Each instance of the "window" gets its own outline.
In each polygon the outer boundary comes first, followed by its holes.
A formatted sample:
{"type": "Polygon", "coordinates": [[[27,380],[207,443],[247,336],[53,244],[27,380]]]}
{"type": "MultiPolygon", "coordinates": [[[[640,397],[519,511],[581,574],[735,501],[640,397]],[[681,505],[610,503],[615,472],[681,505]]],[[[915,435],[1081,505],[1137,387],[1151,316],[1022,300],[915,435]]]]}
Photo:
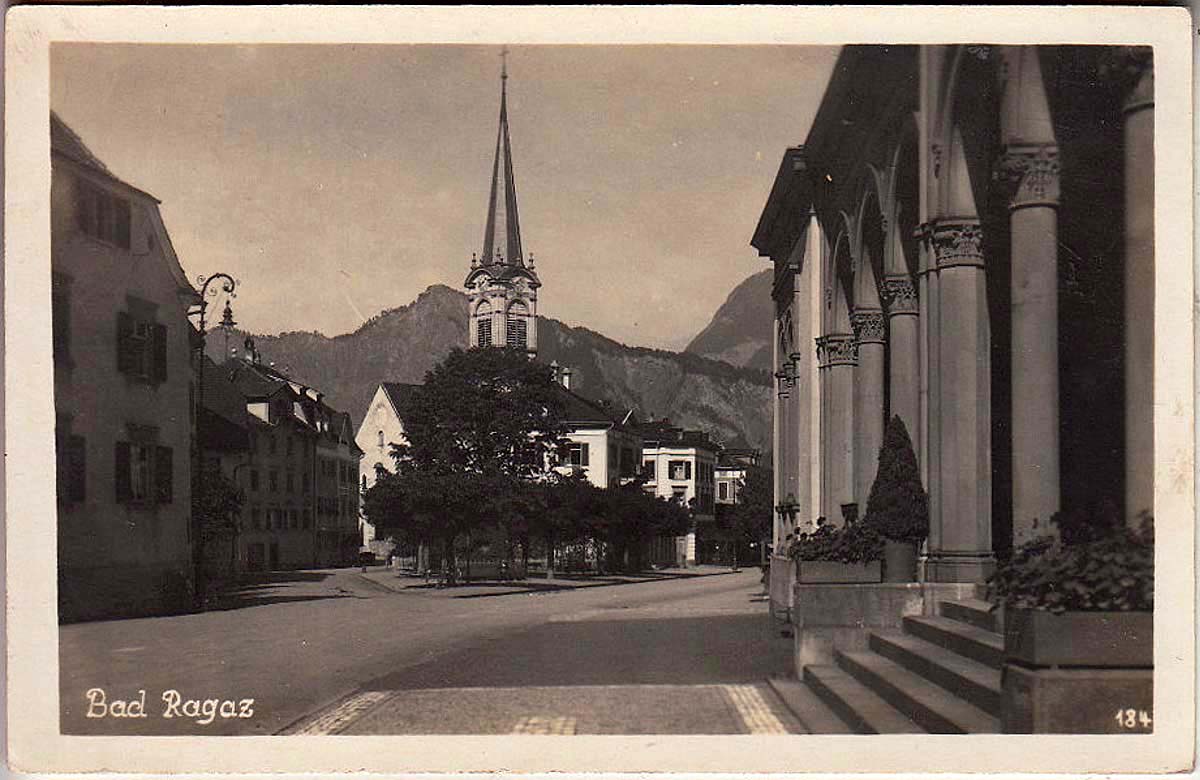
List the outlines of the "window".
{"type": "Polygon", "coordinates": [[[492,324],[490,315],[486,318],[480,318],[477,323],[478,334],[477,345],[481,347],[488,347],[492,345],[492,324]]]}
{"type": "Polygon", "coordinates": [[[378,433],[378,447],[382,449],[385,445],[385,440],[384,433],[381,429],[378,433]]]}
{"type": "Polygon", "coordinates": [[[365,492],[368,488],[367,477],[364,473],[361,478],[361,490],[365,492]]]}
{"type": "Polygon", "coordinates": [[[621,448],[620,459],[620,475],[623,477],[631,477],[635,475],[636,461],[633,448],[621,448]]]}
{"type": "Polygon", "coordinates": [[[690,480],[692,475],[691,461],[673,460],[669,462],[669,474],[671,480],[681,481],[690,480]]]}
{"type": "Polygon", "coordinates": [[[260,483],[260,475],[258,469],[251,469],[249,478],[251,491],[258,491],[260,483]]]}
{"type": "Polygon", "coordinates": [[[525,348],[527,344],[527,308],[522,302],[515,302],[509,308],[506,321],[506,343],[508,347],[517,348],[525,348]]]}
{"type": "Polygon", "coordinates": [[[268,478],[269,490],[272,492],[278,492],[278,473],[274,470],[270,470],[268,473],[268,478]]]}
{"type": "Polygon", "coordinates": [[[86,498],[86,445],[84,437],[70,434],[70,418],[60,418],[56,427],[57,463],[57,498],[59,503],[70,504],[83,502],[86,498]]]}
{"type": "Polygon", "coordinates": [[[656,480],[657,477],[656,472],[656,464],[654,459],[643,460],[643,473],[649,480],[656,480]]]}
{"type": "Polygon", "coordinates": [[[729,484],[723,481],[718,484],[718,498],[723,501],[728,500],[729,496],[729,484]]]}
{"type": "Polygon", "coordinates": [[[80,230],[86,234],[125,249],[130,249],[131,219],[131,208],[129,200],[119,197],[103,190],[90,182],[78,179],[77,200],[77,219],[80,230]]]}
{"type": "Polygon", "coordinates": [[[167,330],[165,326],[153,322],[152,318],[144,314],[138,315],[123,311],[118,313],[117,327],[118,371],[145,382],[160,383],[167,380],[167,330]]]}
{"type": "Polygon", "coordinates": [[[581,443],[573,442],[568,445],[568,457],[567,461],[568,465],[578,467],[587,467],[589,464],[589,443],[581,443]]]}
{"type": "Polygon", "coordinates": [[[682,506],[686,506],[686,496],[687,492],[686,488],[677,487],[672,489],[672,500],[682,506]]]}
{"type": "Polygon", "coordinates": [[[58,272],[52,272],[52,327],[53,359],[56,367],[70,368],[72,364],[70,353],[71,329],[71,320],[70,291],[71,277],[58,272]]]}
{"type": "Polygon", "coordinates": [[[158,430],[150,428],[131,427],[131,441],[118,441],[115,446],[115,490],[117,503],[146,505],[169,504],[173,502],[173,448],[155,445],[158,430]]]}

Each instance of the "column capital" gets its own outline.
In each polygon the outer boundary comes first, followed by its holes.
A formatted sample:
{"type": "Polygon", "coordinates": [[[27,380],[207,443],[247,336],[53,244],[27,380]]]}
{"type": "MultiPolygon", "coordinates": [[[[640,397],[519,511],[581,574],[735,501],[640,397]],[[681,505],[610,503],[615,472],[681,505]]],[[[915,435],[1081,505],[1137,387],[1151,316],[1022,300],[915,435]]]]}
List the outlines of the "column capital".
{"type": "Polygon", "coordinates": [[[852,334],[831,334],[815,339],[819,363],[821,368],[839,365],[857,365],[857,342],[852,334]]]}
{"type": "Polygon", "coordinates": [[[1106,47],[1100,57],[1097,68],[1100,77],[1115,84],[1124,98],[1123,110],[1128,113],[1154,106],[1153,70],[1153,49],[1148,46],[1117,46],[1106,47]]]}
{"type": "Polygon", "coordinates": [[[978,219],[955,219],[932,223],[931,241],[937,269],[958,266],[969,266],[984,267],[984,260],[982,249],[982,229],[978,219]]]}
{"type": "Polygon", "coordinates": [[[856,344],[859,345],[872,343],[885,344],[886,325],[884,314],[879,310],[857,310],[849,314],[856,344]]]}
{"type": "Polygon", "coordinates": [[[1060,189],[1060,167],[1058,146],[1052,144],[1036,145],[1014,144],[1006,147],[996,164],[993,173],[993,178],[1008,185],[1010,189],[1010,210],[1034,206],[1057,208],[1059,203],[1060,189]]]}
{"type": "Polygon", "coordinates": [[[889,317],[893,316],[919,313],[918,296],[916,286],[908,275],[889,276],[885,277],[883,285],[883,297],[889,317]]]}

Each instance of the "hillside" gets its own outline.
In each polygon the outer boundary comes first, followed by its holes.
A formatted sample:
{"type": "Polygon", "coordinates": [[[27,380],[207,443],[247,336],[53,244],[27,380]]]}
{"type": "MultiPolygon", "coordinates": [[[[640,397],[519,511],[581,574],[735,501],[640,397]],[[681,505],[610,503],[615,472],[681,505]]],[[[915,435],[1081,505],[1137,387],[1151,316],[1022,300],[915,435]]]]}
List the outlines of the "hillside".
{"type": "MultiPolygon", "coordinates": [[[[574,369],[573,389],[589,397],[609,399],[617,404],[635,407],[641,416],[670,417],[676,424],[703,429],[722,441],[742,440],[767,452],[771,444],[771,384],[768,372],[741,368],[695,355],[626,346],[585,328],[570,327],[554,319],[539,318],[539,358],[546,362],[555,360],[574,369]]],[[[263,362],[271,362],[298,380],[324,391],[331,406],[348,411],[357,423],[380,381],[421,382],[426,372],[466,338],[466,295],[444,285],[431,286],[409,305],[381,312],[352,333],[330,338],[318,333],[290,332],[272,336],[254,335],[263,362]]],[[[210,354],[217,359],[224,338],[209,338],[210,354]]],[[[246,334],[235,332],[229,342],[240,346],[246,334]]]]}
{"type": "Polygon", "coordinates": [[[772,349],[773,315],[771,294],[774,271],[767,269],[749,277],[734,289],[708,325],[694,338],[684,351],[739,366],[766,371],[772,371],[772,349]]]}

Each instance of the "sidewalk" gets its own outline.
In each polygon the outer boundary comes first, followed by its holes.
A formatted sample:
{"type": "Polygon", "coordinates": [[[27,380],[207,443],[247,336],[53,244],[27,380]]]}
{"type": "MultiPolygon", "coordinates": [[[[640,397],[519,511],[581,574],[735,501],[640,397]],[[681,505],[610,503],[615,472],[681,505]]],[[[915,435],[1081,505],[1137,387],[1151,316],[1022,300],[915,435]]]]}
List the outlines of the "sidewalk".
{"type": "Polygon", "coordinates": [[[415,574],[395,571],[384,567],[371,567],[359,576],[377,585],[397,593],[452,598],[482,598],[498,596],[569,591],[591,588],[641,584],[735,573],[728,566],[701,565],[689,568],[673,568],[633,574],[557,574],[552,578],[532,576],[524,580],[499,581],[491,580],[476,580],[450,587],[440,587],[415,574]]]}

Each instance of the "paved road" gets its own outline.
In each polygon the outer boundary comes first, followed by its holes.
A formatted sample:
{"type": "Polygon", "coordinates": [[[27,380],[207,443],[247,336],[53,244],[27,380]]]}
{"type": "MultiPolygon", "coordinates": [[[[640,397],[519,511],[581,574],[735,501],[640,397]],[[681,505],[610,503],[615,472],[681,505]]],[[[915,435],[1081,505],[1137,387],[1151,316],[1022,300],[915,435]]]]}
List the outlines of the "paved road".
{"type": "Polygon", "coordinates": [[[294,573],[229,601],[226,610],[195,615],[71,625],[60,628],[62,729],[72,734],[271,734],[286,729],[291,733],[774,733],[797,730],[796,723],[762,683],[769,676],[788,672],[790,644],[771,632],[755,571],[576,589],[488,596],[485,588],[395,591],[352,570],[294,573]],[[113,705],[117,701],[141,701],[143,689],[146,717],[114,717],[114,710],[139,714],[139,706],[113,705]],[[104,690],[104,708],[86,695],[96,688],[104,690]]]}

